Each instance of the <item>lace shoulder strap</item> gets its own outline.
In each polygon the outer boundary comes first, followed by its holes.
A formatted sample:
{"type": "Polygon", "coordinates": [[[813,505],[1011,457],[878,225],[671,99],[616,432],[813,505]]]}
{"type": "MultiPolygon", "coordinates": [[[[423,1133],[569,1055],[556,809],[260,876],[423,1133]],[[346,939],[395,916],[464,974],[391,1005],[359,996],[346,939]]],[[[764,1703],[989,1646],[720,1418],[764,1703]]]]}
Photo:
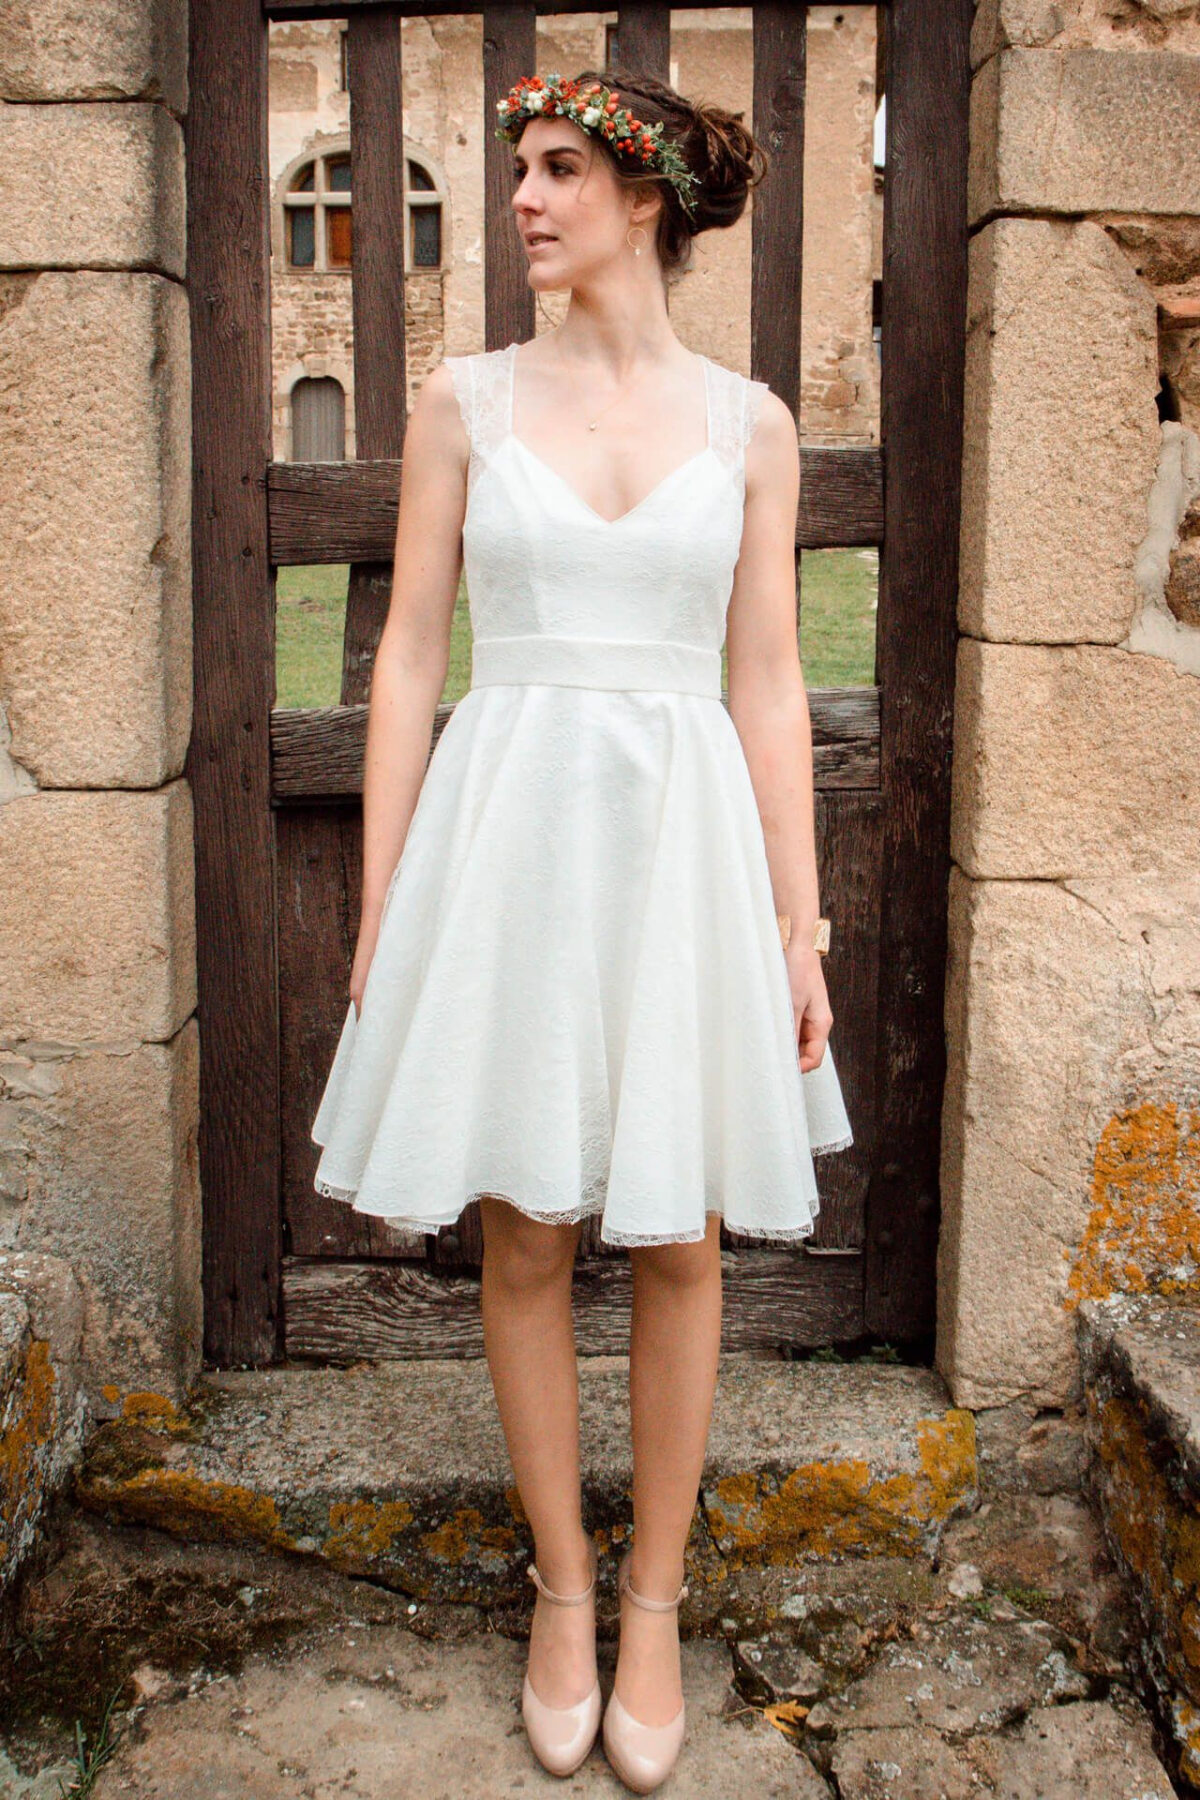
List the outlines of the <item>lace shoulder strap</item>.
{"type": "Polygon", "coordinates": [[[511,413],[511,354],[513,345],[503,350],[445,357],[470,443],[468,483],[473,480],[483,462],[493,453],[506,434],[511,413]]]}
{"type": "Polygon", "coordinates": [[[768,390],[768,383],[750,379],[710,359],[711,433],[712,447],[721,460],[730,465],[735,464],[743,454],[756,426],[763,398],[768,390]]]}

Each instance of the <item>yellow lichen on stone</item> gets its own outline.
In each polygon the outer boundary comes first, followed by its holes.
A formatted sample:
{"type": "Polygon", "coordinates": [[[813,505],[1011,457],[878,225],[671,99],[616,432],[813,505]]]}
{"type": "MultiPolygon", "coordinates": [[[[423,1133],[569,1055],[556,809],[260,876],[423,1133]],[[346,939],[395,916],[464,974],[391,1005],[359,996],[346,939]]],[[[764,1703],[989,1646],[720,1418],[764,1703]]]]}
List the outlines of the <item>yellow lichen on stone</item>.
{"type": "Polygon", "coordinates": [[[504,1489],[504,1497],[517,1524],[528,1524],[528,1519],[521,1498],[519,1489],[514,1483],[504,1489]]]}
{"type": "Polygon", "coordinates": [[[91,1502],[118,1507],[122,1515],[186,1537],[192,1535],[211,1540],[251,1540],[273,1549],[295,1549],[294,1539],[280,1521],[277,1504],[272,1497],[241,1485],[206,1479],[188,1470],[172,1470],[154,1466],[139,1470],[125,1478],[93,1484],[88,1497],[91,1502]]]}
{"type": "Polygon", "coordinates": [[[976,1427],[975,1414],[968,1408],[950,1408],[941,1417],[919,1420],[917,1427],[918,1453],[927,1488],[924,1506],[927,1518],[934,1521],[946,1520],[978,1482],[976,1427]]]}
{"type": "Polygon", "coordinates": [[[1102,1298],[1116,1291],[1168,1293],[1200,1291],[1200,1113],[1173,1104],[1148,1103],[1109,1120],[1094,1156],[1090,1210],[1082,1238],[1072,1257],[1065,1304],[1072,1310],[1083,1298],[1102,1298]]]}
{"type": "Polygon", "coordinates": [[[19,1545],[23,1527],[34,1518],[41,1504],[43,1484],[39,1476],[39,1465],[53,1439],[56,1420],[56,1377],[47,1341],[30,1339],[23,1366],[10,1396],[10,1404],[0,1435],[0,1520],[6,1533],[5,1552],[19,1545]]]}
{"type": "Polygon", "coordinates": [[[127,1393],[122,1400],[122,1417],[128,1422],[171,1434],[184,1434],[192,1430],[192,1424],[186,1415],[181,1414],[171,1398],[151,1391],[127,1393]]]}
{"type": "Polygon", "coordinates": [[[370,1564],[391,1550],[399,1536],[410,1529],[414,1518],[411,1506],[403,1500],[378,1503],[360,1500],[334,1503],[329,1510],[329,1531],[323,1552],[334,1564],[351,1563],[370,1564]]]}
{"type": "Polygon", "coordinates": [[[1174,1731],[1181,1750],[1180,1763],[1180,1773],[1191,1782],[1200,1784],[1200,1711],[1183,1697],[1176,1697],[1172,1708],[1174,1731]]]}
{"type": "Polygon", "coordinates": [[[976,1484],[974,1417],[967,1409],[952,1409],[943,1417],[921,1421],[918,1428],[919,1475],[902,1470],[886,1477],[874,1476],[867,1458],[820,1462],[799,1466],[777,1483],[765,1472],[745,1470],[718,1480],[707,1504],[708,1522],[721,1548],[754,1560],[779,1563],[801,1552],[817,1555],[910,1553],[921,1549],[928,1526],[944,1520],[976,1484]]]}
{"type": "Polygon", "coordinates": [[[1155,1623],[1155,1632],[1170,1678],[1200,1704],[1200,1640],[1197,1635],[1200,1600],[1200,1515],[1172,1489],[1160,1465],[1137,1405],[1122,1396],[1110,1396],[1092,1407],[1096,1450],[1104,1482],[1103,1505],[1107,1528],[1155,1623]]]}
{"type": "Polygon", "coordinates": [[[458,1564],[466,1558],[472,1541],[480,1538],[484,1528],[483,1514],[477,1509],[470,1508],[461,1510],[433,1530],[421,1534],[420,1544],[432,1554],[451,1564],[458,1564]]]}

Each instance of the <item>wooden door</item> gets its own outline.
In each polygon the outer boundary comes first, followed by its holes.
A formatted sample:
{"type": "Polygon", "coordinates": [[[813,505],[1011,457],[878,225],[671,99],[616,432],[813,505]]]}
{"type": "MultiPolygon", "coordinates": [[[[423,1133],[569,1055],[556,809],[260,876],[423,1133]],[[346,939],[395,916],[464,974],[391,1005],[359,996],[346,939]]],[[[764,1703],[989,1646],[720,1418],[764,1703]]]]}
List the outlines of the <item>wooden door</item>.
{"type": "MultiPolygon", "coordinates": [[[[438,1234],[412,1236],[315,1193],[310,1128],[343,1016],[359,906],[362,758],[372,659],[388,606],[405,417],[404,185],[400,19],[410,14],[482,12],[487,349],[534,335],[534,302],[509,217],[510,149],[492,134],[496,100],[538,63],[536,15],[584,6],[376,4],[376,0],[192,0],[188,210],[194,418],[195,722],[188,764],[196,815],[207,1358],[216,1363],[481,1355],[478,1207],[438,1234]],[[354,213],[353,312],[357,460],[347,463],[273,461],[271,435],[266,37],[270,20],[347,17],[354,213]],[[274,706],[275,569],[350,562],[340,706],[299,710],[274,706]]],[[[919,1342],[933,1332],[940,1112],[944,1069],[943,994],[966,262],[965,188],[970,0],[894,0],[878,9],[885,48],[888,134],[883,225],[881,448],[804,449],[795,547],[880,546],[875,686],[811,691],[822,909],[836,920],[836,952],[826,962],[839,1070],[857,1140],[851,1150],[816,1162],[822,1204],[816,1237],[791,1248],[764,1248],[726,1232],[724,1347],[766,1354],[864,1336],[919,1342]]],[[[799,409],[806,7],[787,3],[753,6],[753,125],[774,165],[752,208],[751,372],[799,409]]],[[[576,1334],[583,1354],[625,1350],[631,1287],[628,1255],[601,1245],[596,1220],[585,1225],[576,1279],[576,1334]]],[[[671,7],[638,3],[617,8],[622,59],[667,77],[671,7]]]]}

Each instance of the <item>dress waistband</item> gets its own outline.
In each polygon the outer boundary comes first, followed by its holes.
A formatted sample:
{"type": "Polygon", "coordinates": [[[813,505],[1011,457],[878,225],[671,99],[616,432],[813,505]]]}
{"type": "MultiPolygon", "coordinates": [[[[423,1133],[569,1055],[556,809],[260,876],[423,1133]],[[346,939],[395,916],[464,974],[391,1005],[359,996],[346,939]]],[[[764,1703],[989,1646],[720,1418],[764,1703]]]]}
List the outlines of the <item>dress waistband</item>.
{"type": "Polygon", "coordinates": [[[680,691],[721,699],[721,651],[682,643],[627,641],[535,634],[474,639],[472,647],[472,686],[491,684],[547,684],[613,689],[680,691]]]}

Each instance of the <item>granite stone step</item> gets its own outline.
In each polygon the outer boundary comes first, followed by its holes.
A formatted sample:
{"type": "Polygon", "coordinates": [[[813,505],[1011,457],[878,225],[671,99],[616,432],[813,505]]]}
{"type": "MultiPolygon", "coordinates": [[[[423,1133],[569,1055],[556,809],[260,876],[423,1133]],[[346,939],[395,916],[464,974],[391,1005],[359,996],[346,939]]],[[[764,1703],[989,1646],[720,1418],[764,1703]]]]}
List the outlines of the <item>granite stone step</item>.
{"type": "MultiPolygon", "coordinates": [[[[158,1398],[95,1430],[75,1489],[79,1502],[115,1521],[147,1523],[191,1539],[247,1541],[324,1562],[419,1597],[493,1604],[520,1591],[532,1540],[513,1478],[485,1361],[468,1360],[206,1373],[180,1412],[158,1398]]],[[[935,1370],[866,1363],[769,1362],[733,1355],[722,1358],[705,1466],[687,1553],[689,1580],[719,1608],[719,1588],[729,1571],[744,1566],[873,1555],[933,1557],[946,1522],[978,1504],[974,1415],[951,1404],[935,1370]]],[[[632,1459],[628,1420],[628,1357],[607,1355],[580,1360],[581,1451],[585,1522],[604,1554],[624,1541],[632,1522],[632,1459]]]]}

